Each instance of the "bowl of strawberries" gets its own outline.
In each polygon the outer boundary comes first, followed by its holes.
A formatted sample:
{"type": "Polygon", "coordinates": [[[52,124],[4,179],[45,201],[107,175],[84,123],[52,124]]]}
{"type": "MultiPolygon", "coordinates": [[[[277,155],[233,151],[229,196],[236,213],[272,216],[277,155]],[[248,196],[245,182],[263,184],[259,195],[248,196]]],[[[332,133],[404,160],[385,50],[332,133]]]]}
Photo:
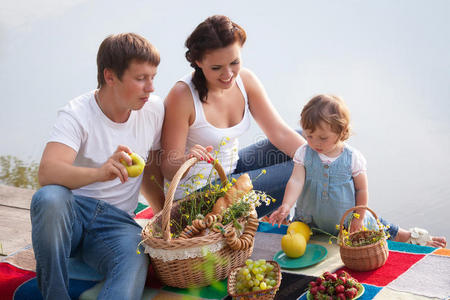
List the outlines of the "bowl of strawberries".
{"type": "Polygon", "coordinates": [[[308,286],[307,297],[308,300],[332,300],[336,299],[341,300],[356,299],[360,297],[364,292],[364,286],[355,279],[349,275],[346,271],[340,270],[335,273],[325,272],[314,281],[311,281],[308,286]]]}

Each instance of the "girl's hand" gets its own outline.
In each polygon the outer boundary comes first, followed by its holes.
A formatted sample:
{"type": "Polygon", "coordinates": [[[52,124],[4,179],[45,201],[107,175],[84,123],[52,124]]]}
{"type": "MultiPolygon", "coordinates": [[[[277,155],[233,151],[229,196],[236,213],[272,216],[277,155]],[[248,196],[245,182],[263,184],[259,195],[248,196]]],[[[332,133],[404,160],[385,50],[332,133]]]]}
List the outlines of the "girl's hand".
{"type": "Polygon", "coordinates": [[[276,223],[280,228],[281,223],[286,219],[289,214],[290,210],[290,208],[284,205],[281,205],[277,210],[273,212],[269,218],[269,220],[272,226],[276,223]]]}
{"type": "Polygon", "coordinates": [[[205,162],[211,163],[214,159],[210,153],[213,149],[213,147],[211,146],[204,147],[200,145],[196,144],[198,145],[194,145],[189,151],[187,157],[189,159],[193,157],[195,157],[200,160],[207,161],[205,162]]]}
{"type": "Polygon", "coordinates": [[[363,218],[362,220],[361,217],[358,219],[354,218],[351,223],[350,229],[349,233],[358,231],[362,230],[363,226],[363,218]]]}

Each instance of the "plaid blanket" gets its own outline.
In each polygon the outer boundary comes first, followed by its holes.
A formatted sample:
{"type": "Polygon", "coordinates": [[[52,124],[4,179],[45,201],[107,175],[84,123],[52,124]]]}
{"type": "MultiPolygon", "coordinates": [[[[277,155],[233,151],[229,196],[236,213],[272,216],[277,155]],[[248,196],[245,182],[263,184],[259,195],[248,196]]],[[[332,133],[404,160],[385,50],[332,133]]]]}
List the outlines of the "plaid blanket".
{"type": "MultiPolygon", "coordinates": [[[[376,270],[365,272],[347,271],[365,286],[365,292],[360,299],[448,299],[450,295],[450,250],[433,248],[388,241],[389,251],[389,257],[385,265],[376,270]]],[[[30,246],[3,259],[0,263],[0,300],[23,299],[42,299],[37,286],[33,251],[30,246]]],[[[322,245],[327,248],[328,253],[326,259],[308,268],[289,270],[283,270],[283,279],[275,299],[306,299],[306,290],[308,283],[324,272],[329,271],[333,272],[344,267],[340,258],[338,245],[330,244],[325,236],[314,236],[310,242],[322,245]]],[[[229,299],[226,289],[227,285],[226,280],[221,281],[211,286],[193,289],[180,289],[164,286],[158,279],[150,267],[143,299],[229,299]]],[[[102,286],[101,277],[92,270],[86,269],[86,265],[71,265],[70,292],[72,299],[78,299],[87,300],[96,298],[102,286]]],[[[281,236],[286,232],[286,226],[274,227],[267,223],[261,222],[256,235],[255,245],[252,259],[262,258],[270,260],[280,249],[281,236]]],[[[148,207],[137,214],[136,221],[143,225],[154,215],[148,207]]]]}
{"type": "MultiPolygon", "coordinates": [[[[309,268],[288,271],[298,275],[320,276],[325,271],[335,272],[340,269],[344,269],[365,286],[365,292],[359,299],[432,299],[450,299],[450,250],[388,241],[389,255],[385,265],[375,270],[366,272],[355,272],[344,267],[340,258],[339,248],[336,244],[330,245],[325,236],[314,237],[311,243],[319,244],[327,248],[328,254],[325,260],[309,268]]],[[[261,243],[265,245],[265,256],[273,255],[278,251],[282,236],[285,232],[287,227],[275,228],[263,222],[258,230],[265,233],[258,239],[255,245],[261,243]],[[267,238],[271,240],[269,244],[267,238]]],[[[301,295],[291,299],[306,299],[306,287],[301,295]]]]}

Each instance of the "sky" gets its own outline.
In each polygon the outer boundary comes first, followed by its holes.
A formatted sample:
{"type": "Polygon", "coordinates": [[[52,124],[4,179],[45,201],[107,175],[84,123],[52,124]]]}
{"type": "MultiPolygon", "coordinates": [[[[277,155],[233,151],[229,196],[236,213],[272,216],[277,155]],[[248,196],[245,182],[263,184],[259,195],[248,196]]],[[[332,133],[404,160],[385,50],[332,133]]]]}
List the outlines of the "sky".
{"type": "MultiPolygon", "coordinates": [[[[442,211],[450,211],[450,186],[450,159],[447,152],[450,147],[450,28],[449,24],[450,2],[446,0],[308,1],[193,1],[43,0],[17,0],[0,3],[0,84],[1,94],[0,127],[1,132],[0,155],[14,155],[26,161],[39,161],[48,133],[56,118],[56,111],[73,98],[96,87],[96,55],[99,44],[107,35],[120,32],[135,32],[144,36],[161,51],[161,61],[155,83],[157,95],[164,98],[175,82],[191,70],[184,57],[184,41],[197,24],[214,13],[227,15],[246,30],[248,39],[242,50],[243,65],[255,72],[262,82],[274,106],[289,125],[297,129],[301,107],[313,96],[320,93],[332,93],[341,96],[347,103],[352,113],[354,135],[349,142],[363,153],[368,161],[370,195],[374,207],[384,210],[388,216],[410,225],[424,219],[431,228],[439,230],[446,221],[442,211]],[[441,218],[429,220],[431,214],[441,214],[441,218]]],[[[264,137],[254,121],[251,130],[242,138],[242,145],[247,145],[264,137]]]]}

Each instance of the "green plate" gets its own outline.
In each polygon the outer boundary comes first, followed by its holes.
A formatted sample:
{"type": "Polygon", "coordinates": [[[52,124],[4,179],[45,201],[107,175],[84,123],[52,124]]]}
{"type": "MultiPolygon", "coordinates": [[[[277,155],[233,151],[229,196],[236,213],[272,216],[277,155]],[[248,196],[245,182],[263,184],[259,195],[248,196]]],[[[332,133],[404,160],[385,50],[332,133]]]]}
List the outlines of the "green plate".
{"type": "Polygon", "coordinates": [[[304,255],[298,258],[290,258],[281,250],[275,254],[274,259],[281,267],[287,269],[291,269],[304,268],[315,264],[321,261],[326,257],[327,253],[327,249],[321,245],[315,244],[307,244],[307,246],[304,255]]]}
{"type": "MultiPolygon", "coordinates": [[[[360,283],[356,284],[356,285],[358,289],[358,292],[356,296],[352,300],[354,299],[358,299],[361,295],[362,296],[365,290],[364,286],[361,284],[360,283]]],[[[312,293],[311,295],[308,289],[306,297],[307,300],[314,300],[312,293]]]]}

